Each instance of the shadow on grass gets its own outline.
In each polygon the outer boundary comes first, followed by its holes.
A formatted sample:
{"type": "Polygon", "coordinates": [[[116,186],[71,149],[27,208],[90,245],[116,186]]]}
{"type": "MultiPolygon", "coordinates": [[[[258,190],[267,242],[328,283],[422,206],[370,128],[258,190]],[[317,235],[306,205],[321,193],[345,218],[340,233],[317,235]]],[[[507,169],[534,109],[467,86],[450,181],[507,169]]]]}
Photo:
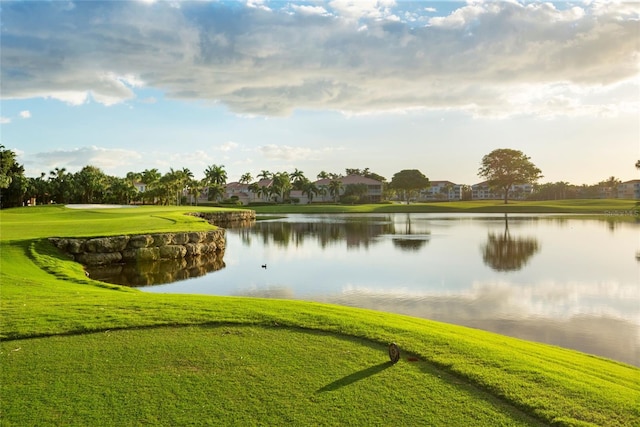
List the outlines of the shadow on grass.
{"type": "Polygon", "coordinates": [[[389,367],[394,366],[392,362],[388,361],[388,362],[381,363],[364,369],[351,374],[332,382],[317,390],[317,393],[319,393],[336,390],[343,387],[364,379],[381,372],[389,367]]]}

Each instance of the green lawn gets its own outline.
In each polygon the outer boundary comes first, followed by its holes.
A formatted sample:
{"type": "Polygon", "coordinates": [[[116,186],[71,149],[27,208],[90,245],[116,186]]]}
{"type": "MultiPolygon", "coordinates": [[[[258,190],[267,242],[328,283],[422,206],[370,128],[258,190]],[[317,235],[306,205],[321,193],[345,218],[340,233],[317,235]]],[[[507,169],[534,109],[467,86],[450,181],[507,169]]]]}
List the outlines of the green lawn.
{"type": "Polygon", "coordinates": [[[82,268],[58,253],[43,239],[48,236],[101,235],[155,231],[207,229],[209,224],[182,214],[195,208],[145,207],[130,209],[79,211],[56,206],[0,211],[0,291],[1,327],[0,418],[2,425],[173,425],[196,424],[229,425],[377,425],[385,423],[404,425],[640,425],[640,369],[572,351],[437,322],[386,313],[314,303],[248,298],[153,294],[92,281],[83,274],[82,268]],[[385,346],[391,341],[399,343],[404,356],[396,366],[389,364],[385,346]]]}

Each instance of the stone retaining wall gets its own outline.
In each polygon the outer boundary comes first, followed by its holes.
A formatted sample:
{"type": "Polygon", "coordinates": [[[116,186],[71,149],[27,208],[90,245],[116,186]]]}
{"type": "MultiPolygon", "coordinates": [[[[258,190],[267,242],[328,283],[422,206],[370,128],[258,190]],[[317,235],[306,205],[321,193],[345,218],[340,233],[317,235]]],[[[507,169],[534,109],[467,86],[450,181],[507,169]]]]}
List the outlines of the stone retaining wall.
{"type": "Polygon", "coordinates": [[[188,213],[190,215],[205,219],[210,223],[216,225],[225,225],[230,223],[255,221],[256,215],[255,211],[249,210],[238,210],[236,211],[228,211],[206,212],[198,212],[188,213]]]}
{"type": "Polygon", "coordinates": [[[210,231],[194,232],[159,233],[134,235],[125,235],[91,238],[50,238],[49,241],[61,250],[70,255],[78,262],[85,265],[104,265],[122,262],[143,262],[176,259],[207,254],[223,254],[226,242],[224,229],[219,229],[210,231]]]}
{"type": "MultiPolygon", "coordinates": [[[[155,233],[151,234],[125,235],[91,238],[50,238],[49,241],[62,251],[68,254],[76,261],[87,266],[100,266],[121,263],[144,262],[151,262],[165,260],[174,260],[203,255],[216,255],[221,261],[226,243],[224,229],[219,228],[215,230],[196,232],[155,233]]],[[[239,210],[235,211],[207,212],[197,212],[188,214],[202,218],[215,225],[222,225],[242,223],[248,223],[256,219],[255,211],[249,210],[239,210]]]]}

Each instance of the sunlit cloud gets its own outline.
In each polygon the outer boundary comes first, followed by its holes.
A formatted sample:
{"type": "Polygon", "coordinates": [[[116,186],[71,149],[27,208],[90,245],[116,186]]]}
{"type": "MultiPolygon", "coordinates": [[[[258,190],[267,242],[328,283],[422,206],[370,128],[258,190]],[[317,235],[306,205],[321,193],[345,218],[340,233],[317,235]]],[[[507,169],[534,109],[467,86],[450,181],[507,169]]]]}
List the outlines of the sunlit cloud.
{"type": "Polygon", "coordinates": [[[285,4],[272,8],[264,1],[250,0],[232,9],[225,3],[181,2],[178,9],[169,3],[112,2],[99,9],[89,3],[70,9],[54,2],[12,3],[3,4],[3,20],[12,24],[2,27],[1,63],[17,65],[2,68],[1,85],[3,99],[52,98],[77,106],[92,101],[111,106],[135,98],[139,87],[153,87],[171,98],[204,100],[224,105],[238,115],[289,116],[295,109],[345,111],[353,114],[412,109],[462,111],[477,117],[505,117],[524,114],[549,116],[595,114],[618,114],[615,104],[634,105],[615,92],[597,102],[585,99],[583,93],[613,86],[638,77],[637,28],[640,6],[628,3],[587,3],[581,6],[557,8],[551,3],[471,2],[446,15],[436,16],[434,7],[403,12],[403,3],[389,0],[340,0],[309,4],[285,4]],[[38,38],[24,36],[37,27],[38,38]],[[531,89],[523,96],[522,87],[531,89]]]}
{"type": "Polygon", "coordinates": [[[20,117],[24,119],[28,119],[31,118],[31,114],[30,111],[26,110],[19,112],[20,117]]]}
{"type": "Polygon", "coordinates": [[[230,141],[224,143],[217,147],[216,146],[216,150],[227,152],[231,151],[237,148],[239,145],[238,143],[230,141]]]}
{"type": "Polygon", "coordinates": [[[6,117],[0,117],[0,124],[7,124],[11,123],[11,119],[6,117]]]}
{"type": "Polygon", "coordinates": [[[68,150],[57,150],[37,153],[32,156],[35,160],[35,164],[30,164],[29,167],[32,171],[40,168],[44,171],[61,166],[69,168],[70,171],[78,170],[87,165],[95,166],[102,169],[106,172],[112,169],[132,164],[141,158],[141,154],[133,150],[105,148],[93,146],[89,146],[68,150]]]}

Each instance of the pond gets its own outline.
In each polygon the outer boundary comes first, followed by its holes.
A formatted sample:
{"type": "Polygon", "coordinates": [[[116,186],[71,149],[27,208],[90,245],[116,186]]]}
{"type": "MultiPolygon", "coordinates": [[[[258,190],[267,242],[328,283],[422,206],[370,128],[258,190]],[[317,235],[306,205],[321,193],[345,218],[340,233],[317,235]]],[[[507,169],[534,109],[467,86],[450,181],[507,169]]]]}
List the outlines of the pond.
{"type": "Polygon", "coordinates": [[[640,366],[640,223],[539,215],[493,214],[386,214],[312,215],[292,214],[259,221],[249,227],[227,230],[227,246],[223,263],[209,273],[178,282],[141,288],[150,292],[234,295],[318,301],[398,313],[487,330],[514,337],[562,346],[640,366]]]}

